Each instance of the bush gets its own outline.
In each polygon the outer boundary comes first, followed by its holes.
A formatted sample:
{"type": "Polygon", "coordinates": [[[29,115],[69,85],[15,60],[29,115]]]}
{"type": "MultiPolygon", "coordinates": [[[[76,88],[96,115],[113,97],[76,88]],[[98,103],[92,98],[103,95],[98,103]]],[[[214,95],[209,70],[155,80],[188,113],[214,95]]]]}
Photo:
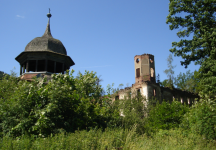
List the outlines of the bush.
{"type": "Polygon", "coordinates": [[[31,134],[39,136],[46,136],[52,134],[59,133],[60,131],[73,132],[78,129],[89,129],[93,127],[98,127],[105,128],[107,124],[115,115],[120,116],[113,112],[109,105],[109,99],[102,99],[101,96],[102,89],[100,85],[96,85],[97,78],[96,73],[86,71],[83,76],[80,72],[76,78],[72,75],[74,71],[72,71],[70,75],[68,71],[66,74],[52,74],[52,80],[47,83],[45,78],[41,81],[37,80],[30,82],[17,80],[13,77],[8,77],[8,79],[0,80],[1,89],[0,94],[0,131],[3,135],[20,136],[24,134],[31,134]]]}
{"type": "Polygon", "coordinates": [[[183,116],[189,109],[190,108],[186,105],[182,105],[180,102],[176,101],[173,101],[171,104],[168,102],[163,101],[161,104],[157,103],[155,107],[152,107],[148,115],[148,117],[146,120],[146,129],[147,127],[149,131],[153,131],[154,132],[160,130],[158,129],[168,130],[172,128],[177,128],[181,122],[181,120],[183,116]]]}
{"type": "Polygon", "coordinates": [[[216,104],[215,100],[207,99],[209,98],[205,97],[203,98],[189,110],[189,112],[184,115],[183,121],[181,125],[186,131],[191,132],[195,134],[203,135],[206,139],[216,139],[216,104]]]}
{"type": "Polygon", "coordinates": [[[121,126],[126,129],[130,129],[131,128],[135,125],[136,125],[136,129],[137,133],[143,134],[145,129],[144,128],[145,120],[144,120],[147,109],[146,111],[147,108],[145,107],[146,99],[140,95],[136,96],[138,97],[131,98],[130,94],[129,97],[124,99],[120,100],[117,101],[118,105],[119,105],[120,113],[122,116],[121,122],[121,126]]]}

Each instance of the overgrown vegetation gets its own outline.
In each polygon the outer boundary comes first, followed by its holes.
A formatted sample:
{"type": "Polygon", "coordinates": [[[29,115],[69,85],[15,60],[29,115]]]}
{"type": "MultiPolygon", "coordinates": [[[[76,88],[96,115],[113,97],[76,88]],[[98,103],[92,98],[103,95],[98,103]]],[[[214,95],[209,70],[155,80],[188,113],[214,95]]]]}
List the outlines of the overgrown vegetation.
{"type": "Polygon", "coordinates": [[[78,73],[78,77],[73,77],[73,70],[71,73],[54,75],[49,83],[45,79],[41,80],[37,79],[31,82],[21,81],[18,77],[6,75],[0,82],[0,124],[1,140],[0,149],[107,149],[119,148],[130,149],[141,149],[174,148],[178,149],[183,147],[187,149],[204,149],[202,148],[214,149],[215,131],[215,103],[211,100],[206,101],[204,99],[190,108],[186,105],[183,105],[179,102],[175,101],[171,104],[165,101],[161,104],[157,103],[156,106],[151,105],[151,100],[147,101],[141,95],[131,98],[129,93],[125,99],[112,102],[111,95],[102,96],[103,90],[97,82],[98,78],[95,73],[86,71],[85,74],[78,73]]]}
{"type": "Polygon", "coordinates": [[[65,74],[52,75],[52,81],[46,84],[46,79],[41,80],[36,80],[32,82],[24,81],[19,81],[19,78],[5,76],[0,83],[0,107],[0,128],[2,136],[20,136],[25,134],[34,135],[45,137],[49,135],[58,133],[62,130],[69,132],[73,132],[78,129],[89,129],[92,127],[96,127],[106,128],[110,119],[114,116],[119,116],[115,109],[112,109],[111,101],[107,98],[101,98],[102,88],[96,85],[97,77],[94,72],[86,72],[83,76],[80,72],[76,78],[72,74],[73,72],[65,74]]]}
{"type": "Polygon", "coordinates": [[[160,85],[161,86],[171,88],[169,89],[175,88],[186,91],[191,92],[198,94],[201,91],[202,87],[200,83],[199,82],[201,79],[198,72],[196,71],[192,72],[189,70],[184,73],[180,72],[175,78],[174,73],[174,68],[177,66],[173,66],[173,58],[171,54],[170,54],[167,59],[167,63],[168,69],[164,70],[164,72],[167,76],[168,79],[163,80],[162,82],[158,81],[160,85]]]}
{"type": "Polygon", "coordinates": [[[157,103],[155,107],[154,107],[150,110],[148,118],[147,117],[146,127],[149,131],[147,132],[157,132],[160,130],[168,130],[176,128],[178,128],[182,121],[182,118],[185,113],[188,112],[189,108],[187,105],[182,105],[181,102],[175,101],[174,100],[171,104],[168,102],[163,101],[161,104],[157,103]]]}
{"type": "Polygon", "coordinates": [[[9,75],[0,72],[0,149],[90,149],[162,149],[216,149],[216,104],[215,95],[216,91],[215,44],[215,2],[212,0],[191,0],[187,1],[179,0],[170,0],[169,14],[167,18],[167,23],[171,23],[170,30],[176,29],[180,26],[187,29],[176,33],[180,37],[189,36],[192,32],[194,35],[192,40],[182,40],[179,42],[173,42],[173,49],[169,50],[176,56],[180,56],[185,60],[180,63],[186,67],[193,61],[201,65],[199,71],[192,72],[180,73],[175,79],[172,63],[171,54],[168,59],[168,68],[165,72],[168,78],[161,83],[162,86],[167,86],[171,88],[176,87],[187,91],[199,93],[201,99],[190,107],[177,101],[170,103],[165,100],[160,104],[152,105],[155,100],[151,99],[146,100],[140,95],[133,97],[128,92],[128,96],[121,100],[112,101],[112,94],[114,94],[120,89],[113,89],[113,84],[107,86],[107,96],[104,92],[99,83],[101,79],[95,73],[86,71],[85,74],[78,73],[77,77],[73,76],[74,71],[64,74],[52,75],[52,80],[48,82],[44,79],[36,79],[32,82],[22,81],[13,74],[9,75]],[[186,13],[184,18],[175,15],[182,12],[186,13]]]}
{"type": "Polygon", "coordinates": [[[9,137],[5,137],[0,140],[0,149],[5,149],[9,150],[16,149],[30,149],[39,150],[43,149],[44,150],[49,149],[53,150],[57,149],[72,150],[70,149],[77,150],[119,150],[144,150],[167,149],[173,150],[186,149],[202,150],[204,149],[211,150],[215,150],[215,141],[208,141],[201,136],[193,134],[189,134],[186,136],[180,129],[174,130],[173,129],[169,130],[161,130],[152,137],[150,137],[144,134],[140,135],[134,131],[135,127],[130,130],[126,130],[119,128],[112,129],[108,128],[104,131],[93,129],[89,131],[84,130],[82,131],[77,131],[74,133],[66,134],[62,133],[55,136],[51,136],[46,138],[37,138],[25,136],[18,138],[14,139],[9,137]]]}

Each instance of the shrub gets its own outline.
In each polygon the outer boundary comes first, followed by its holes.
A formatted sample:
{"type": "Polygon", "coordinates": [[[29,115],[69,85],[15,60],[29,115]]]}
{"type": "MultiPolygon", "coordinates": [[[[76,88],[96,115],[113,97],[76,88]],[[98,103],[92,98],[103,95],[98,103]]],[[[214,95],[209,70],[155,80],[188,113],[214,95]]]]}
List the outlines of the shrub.
{"type": "Polygon", "coordinates": [[[209,99],[206,97],[204,97],[190,109],[189,112],[184,115],[183,121],[181,125],[186,131],[191,132],[195,134],[199,134],[205,136],[206,139],[216,139],[216,104],[215,100],[209,99]]]}
{"type": "Polygon", "coordinates": [[[146,99],[140,95],[131,98],[131,96],[128,92],[128,97],[123,98],[125,99],[116,100],[114,104],[118,106],[118,109],[115,109],[119,111],[119,114],[121,114],[120,126],[124,128],[125,129],[129,129],[136,125],[136,132],[142,134],[144,133],[144,125],[145,121],[144,118],[146,113],[146,109],[145,105],[146,101],[145,101],[146,99]]]}
{"type": "Polygon", "coordinates": [[[8,135],[19,136],[25,134],[32,134],[42,136],[58,133],[63,130],[67,132],[73,132],[78,129],[88,129],[92,127],[98,127],[105,128],[107,124],[115,114],[112,109],[109,109],[109,99],[102,99],[101,96],[102,89],[100,85],[96,85],[97,78],[96,73],[86,71],[84,75],[80,73],[76,78],[72,75],[74,71],[72,71],[70,75],[68,71],[66,74],[52,74],[52,80],[46,84],[46,78],[40,81],[36,79],[37,80],[31,82],[15,80],[13,76],[8,79],[4,79],[0,81],[0,85],[5,85],[0,88],[0,132],[4,135],[8,135]]]}
{"type": "Polygon", "coordinates": [[[146,120],[146,129],[147,127],[149,131],[153,131],[154,132],[160,130],[158,129],[168,130],[172,128],[177,128],[181,122],[181,120],[184,114],[188,111],[189,107],[187,105],[183,105],[179,102],[177,101],[173,101],[171,104],[168,102],[163,101],[161,104],[157,103],[155,107],[152,107],[150,111],[146,120]]]}

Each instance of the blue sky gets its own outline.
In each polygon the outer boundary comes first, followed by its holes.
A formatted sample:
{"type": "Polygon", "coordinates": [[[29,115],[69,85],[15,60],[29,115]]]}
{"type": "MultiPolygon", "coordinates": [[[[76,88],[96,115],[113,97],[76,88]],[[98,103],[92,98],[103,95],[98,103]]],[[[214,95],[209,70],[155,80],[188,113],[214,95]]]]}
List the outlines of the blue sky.
{"type": "MultiPolygon", "coordinates": [[[[124,87],[128,84],[130,86],[135,83],[134,56],[146,53],[154,55],[155,59],[155,68],[156,74],[160,74],[161,81],[167,78],[163,70],[167,69],[167,58],[170,53],[169,50],[172,46],[172,42],[181,40],[176,36],[177,30],[173,31],[169,30],[169,26],[166,22],[166,18],[169,12],[169,0],[80,0],[18,0],[9,0],[5,1],[1,1],[0,10],[1,25],[0,26],[0,43],[1,47],[0,60],[0,70],[9,73],[15,67],[15,72],[19,73],[19,64],[15,59],[25,48],[25,47],[33,38],[42,36],[45,30],[48,20],[46,16],[50,7],[52,16],[50,22],[52,36],[57,39],[61,40],[65,47],[69,56],[74,60],[75,66],[70,67],[75,70],[75,76],[80,70],[83,74],[86,70],[96,72],[103,80],[101,83],[104,88],[109,84],[115,83],[115,87],[122,83],[124,87]]],[[[187,69],[180,65],[181,57],[174,57],[173,65],[176,65],[175,72],[175,76],[182,72],[198,70],[199,66],[195,66],[193,62],[187,69]]]]}

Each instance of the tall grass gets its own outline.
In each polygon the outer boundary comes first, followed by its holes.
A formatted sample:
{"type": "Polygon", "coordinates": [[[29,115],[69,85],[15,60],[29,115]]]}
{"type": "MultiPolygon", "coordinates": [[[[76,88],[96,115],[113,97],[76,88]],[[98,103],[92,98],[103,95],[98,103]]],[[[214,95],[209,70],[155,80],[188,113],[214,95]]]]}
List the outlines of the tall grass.
{"type": "Polygon", "coordinates": [[[128,150],[153,150],[157,149],[176,150],[186,149],[189,150],[202,150],[206,149],[211,150],[216,150],[216,141],[209,141],[202,137],[198,135],[192,134],[184,134],[180,129],[174,130],[161,130],[149,138],[146,134],[141,135],[136,133],[135,130],[136,127],[134,127],[130,130],[125,130],[120,128],[112,129],[107,129],[103,132],[99,129],[92,129],[89,131],[78,131],[69,134],[63,133],[53,136],[46,138],[37,138],[24,136],[20,138],[16,138],[6,137],[2,138],[0,142],[0,149],[9,150],[15,149],[16,150],[40,150],[44,149],[55,150],[111,150],[117,149],[128,150]]]}

